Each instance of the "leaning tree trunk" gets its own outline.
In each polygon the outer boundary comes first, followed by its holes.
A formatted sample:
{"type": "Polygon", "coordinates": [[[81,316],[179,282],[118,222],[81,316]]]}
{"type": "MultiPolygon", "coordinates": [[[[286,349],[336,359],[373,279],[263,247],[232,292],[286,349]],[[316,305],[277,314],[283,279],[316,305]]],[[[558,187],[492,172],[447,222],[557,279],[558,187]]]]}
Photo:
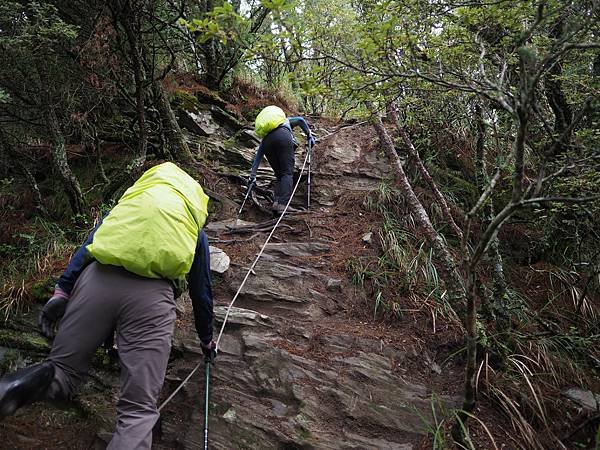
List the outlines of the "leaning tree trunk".
{"type": "Polygon", "coordinates": [[[156,102],[166,141],[165,144],[169,153],[178,161],[187,162],[193,161],[193,157],[182,132],[180,128],[165,92],[159,81],[154,81],[153,86],[156,102]]]}
{"type": "MultiPolygon", "coordinates": [[[[445,243],[433,226],[425,209],[417,197],[404,171],[394,145],[390,137],[385,129],[381,120],[376,114],[373,114],[373,125],[378,134],[381,144],[389,160],[395,176],[397,186],[404,195],[411,211],[413,213],[418,224],[424,232],[426,238],[442,262],[442,267],[444,274],[444,279],[448,288],[450,304],[459,311],[464,310],[464,290],[462,281],[453,258],[448,249],[445,243]]],[[[369,109],[374,112],[372,105],[368,104],[369,109]]]]}
{"type": "Polygon", "coordinates": [[[106,174],[102,160],[101,153],[101,140],[94,126],[92,133],[92,141],[93,151],[95,156],[96,162],[96,167],[97,171],[102,183],[107,184],[110,182],[106,174]]]}
{"type": "Polygon", "coordinates": [[[444,216],[450,227],[461,242],[463,239],[463,233],[456,223],[452,215],[446,200],[433,179],[424,165],[406,130],[401,125],[396,109],[392,105],[388,112],[394,122],[401,137],[405,144],[412,161],[414,161],[416,168],[421,176],[428,184],[441,209],[444,216]]]}
{"type": "Polygon", "coordinates": [[[33,192],[34,196],[34,201],[37,209],[42,215],[47,216],[47,211],[44,205],[43,201],[39,187],[35,178],[27,166],[22,162],[20,162],[21,168],[26,177],[33,192]]]}

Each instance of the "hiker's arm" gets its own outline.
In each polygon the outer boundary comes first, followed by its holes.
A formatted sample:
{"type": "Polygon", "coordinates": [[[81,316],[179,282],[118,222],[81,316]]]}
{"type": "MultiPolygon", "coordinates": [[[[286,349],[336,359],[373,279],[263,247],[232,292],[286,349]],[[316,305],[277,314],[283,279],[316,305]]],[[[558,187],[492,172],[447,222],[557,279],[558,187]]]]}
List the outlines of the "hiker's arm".
{"type": "Polygon", "coordinates": [[[73,255],[66,269],[57,282],[55,290],[55,295],[60,295],[64,293],[66,297],[69,297],[76,281],[87,265],[93,260],[87,249],[87,246],[92,243],[94,234],[102,223],[105,216],[96,226],[92,231],[79,249],[73,255]]]}
{"type": "Polygon", "coordinates": [[[288,118],[288,120],[292,129],[296,126],[300,126],[304,133],[306,137],[307,141],[311,147],[316,144],[316,140],[312,134],[307,122],[304,118],[300,117],[292,117],[288,118]]]}
{"type": "Polygon", "coordinates": [[[189,287],[189,291],[192,302],[194,315],[195,325],[198,335],[202,343],[207,345],[212,341],[213,333],[213,299],[211,283],[210,264],[210,256],[208,239],[205,232],[201,231],[199,235],[195,254],[191,269],[188,277],[189,287]]]}
{"type": "Polygon", "coordinates": [[[311,136],[311,131],[305,119],[301,117],[289,117],[288,119],[291,127],[293,128],[299,125],[308,140],[311,136]]]}
{"type": "Polygon", "coordinates": [[[250,179],[252,179],[256,178],[256,174],[261,160],[264,154],[264,149],[261,141],[261,143],[255,156],[250,174],[250,179]]]}

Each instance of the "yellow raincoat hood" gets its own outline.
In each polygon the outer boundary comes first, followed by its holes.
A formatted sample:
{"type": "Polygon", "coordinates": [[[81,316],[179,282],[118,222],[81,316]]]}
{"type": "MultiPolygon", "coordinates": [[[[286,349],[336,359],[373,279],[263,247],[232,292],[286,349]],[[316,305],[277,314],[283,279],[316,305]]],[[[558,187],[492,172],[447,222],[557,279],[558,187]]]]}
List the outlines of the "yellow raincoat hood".
{"type": "Polygon", "coordinates": [[[264,138],[268,133],[282,125],[286,120],[285,112],[279,107],[271,105],[264,108],[257,116],[255,122],[255,132],[260,138],[264,138]]]}

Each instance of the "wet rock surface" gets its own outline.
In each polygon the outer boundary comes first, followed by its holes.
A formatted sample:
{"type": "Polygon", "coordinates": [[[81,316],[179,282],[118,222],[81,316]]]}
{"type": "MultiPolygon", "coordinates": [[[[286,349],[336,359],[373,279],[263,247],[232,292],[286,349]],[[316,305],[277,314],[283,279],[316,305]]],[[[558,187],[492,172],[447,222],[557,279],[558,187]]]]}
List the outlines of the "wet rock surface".
{"type": "Polygon", "coordinates": [[[595,394],[591,391],[585,390],[578,388],[569,388],[563,392],[563,395],[569,399],[574,402],[582,408],[589,411],[600,411],[600,394],[595,394]]]}
{"type": "MultiPolygon", "coordinates": [[[[230,311],[212,371],[209,419],[211,449],[382,449],[405,450],[420,447],[434,401],[450,409],[460,404],[458,398],[433,393],[424,379],[416,377],[406,366],[421,356],[417,350],[383,340],[345,308],[349,297],[362,295],[360,289],[351,285],[347,272],[331,269],[340,265],[340,240],[353,231],[326,218],[346,194],[357,198],[343,207],[351,210],[390,173],[378,152],[368,150],[373,134],[367,126],[351,135],[346,129],[317,145],[312,164],[314,208],[284,221],[251,274],[230,311]]],[[[105,448],[115,424],[119,381],[118,362],[102,350],[98,350],[89,379],[82,387],[76,403],[64,411],[39,404],[22,410],[22,415],[0,423],[0,430],[9,437],[6,448],[105,448]],[[31,437],[26,430],[37,430],[31,437]]],[[[168,370],[159,403],[163,402],[196,367],[196,371],[178,394],[161,410],[161,422],[155,433],[153,449],[199,449],[204,447],[204,360],[193,323],[193,312],[189,296],[183,295],[178,304],[177,323],[168,370]]],[[[211,241],[230,258],[227,270],[214,274],[215,314],[215,339],[222,325],[229,305],[275,221],[259,214],[249,202],[240,219],[236,220],[236,208],[204,227],[211,241]]],[[[186,138],[200,158],[211,158],[222,175],[246,174],[256,150],[251,134],[241,132],[237,140],[232,138],[233,121],[212,126],[216,111],[203,111],[206,130],[186,138]]],[[[17,333],[6,330],[0,333],[0,362],[9,370],[44,359],[50,345],[35,332],[38,309],[31,310],[23,325],[13,324],[17,333]]],[[[341,259],[353,256],[365,247],[374,247],[377,239],[366,245],[362,238],[369,230],[368,225],[356,233],[355,247],[341,259]]],[[[266,163],[258,173],[260,186],[267,187],[274,176],[266,163]]],[[[438,374],[439,368],[430,356],[420,362],[428,374],[438,374]]],[[[306,179],[302,179],[294,202],[305,205],[306,179]]],[[[296,161],[298,170],[304,158],[300,148],[296,161]]]]}
{"type": "MultiPolygon", "coordinates": [[[[359,332],[361,324],[344,313],[338,305],[344,300],[346,283],[329,273],[329,259],[335,250],[335,243],[311,238],[309,232],[301,232],[280,242],[269,243],[231,310],[220,342],[219,353],[212,371],[209,444],[215,449],[297,449],[302,448],[337,449],[383,449],[406,450],[415,448],[426,434],[424,421],[431,416],[432,392],[420,382],[411,380],[402,366],[408,355],[400,348],[385,345],[376,338],[359,332]],[[344,326],[330,325],[336,321],[344,326]]],[[[361,147],[344,148],[344,135],[336,136],[313,162],[315,196],[320,204],[334,204],[343,192],[373,190],[389,172],[386,163],[376,154],[363,155],[361,147]]],[[[163,437],[155,442],[155,448],[203,449],[204,397],[204,380],[199,371],[163,411],[163,437]]],[[[164,391],[166,396],[202,360],[193,326],[179,326],[173,351],[180,356],[172,360],[164,391]]],[[[216,287],[215,339],[220,329],[229,303],[240,285],[251,262],[232,264],[224,281],[216,287]]],[[[237,222],[234,218],[207,226],[209,237],[216,239],[237,226],[257,226],[254,222],[237,222]]],[[[458,406],[460,398],[438,395],[436,400],[450,408],[458,406]]],[[[268,233],[262,232],[252,241],[258,250],[268,233]]]]}
{"type": "Polygon", "coordinates": [[[219,248],[213,246],[209,246],[210,256],[210,261],[211,271],[221,274],[225,272],[229,269],[230,262],[230,258],[224,251],[219,248]]]}

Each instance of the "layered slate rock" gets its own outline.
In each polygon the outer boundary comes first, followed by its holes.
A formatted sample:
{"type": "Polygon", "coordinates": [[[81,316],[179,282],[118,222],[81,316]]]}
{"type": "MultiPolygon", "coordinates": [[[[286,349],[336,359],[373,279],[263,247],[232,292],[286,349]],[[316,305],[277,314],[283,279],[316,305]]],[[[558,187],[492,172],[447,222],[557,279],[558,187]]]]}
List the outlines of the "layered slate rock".
{"type": "MultiPolygon", "coordinates": [[[[328,258],[336,251],[336,243],[311,239],[308,232],[300,231],[285,240],[268,243],[261,259],[249,276],[230,313],[219,347],[219,353],[212,371],[209,442],[212,449],[375,449],[408,450],[416,447],[426,435],[426,422],[431,422],[432,403],[449,410],[460,405],[460,398],[435,395],[421,382],[411,379],[404,368],[408,355],[398,347],[383,345],[379,339],[360,332],[361,324],[341,311],[340,305],[348,293],[348,283],[329,272],[328,258]]],[[[351,142],[351,132],[343,130],[316,150],[313,162],[313,196],[320,205],[334,204],[343,192],[373,192],[390,173],[386,161],[376,152],[365,151],[369,142],[351,142]]],[[[155,448],[203,449],[204,381],[200,370],[163,412],[163,439],[155,443],[155,448]]],[[[177,328],[174,352],[180,356],[171,361],[165,393],[171,392],[202,358],[193,326],[177,328]]],[[[241,264],[233,256],[230,268],[216,287],[215,338],[221,328],[229,303],[246,275],[252,255],[241,264]]],[[[226,234],[237,227],[254,228],[261,224],[231,220],[209,224],[207,231],[214,240],[247,239],[248,234],[226,234]]],[[[253,149],[241,144],[228,149],[223,161],[230,160],[237,147],[244,147],[235,160],[250,161],[253,149]]],[[[268,232],[261,232],[247,243],[257,253],[268,232]]],[[[367,141],[374,137],[368,127],[361,136],[367,141]]],[[[302,162],[302,154],[297,154],[297,166],[302,162]]]]}
{"type": "MultiPolygon", "coordinates": [[[[268,244],[262,261],[256,267],[256,276],[251,275],[238,300],[230,312],[212,375],[210,434],[211,449],[245,448],[256,449],[289,448],[350,449],[410,449],[425,433],[423,420],[416,411],[428,417],[433,394],[420,384],[408,382],[398,371],[407,355],[393,348],[382,348],[376,339],[332,332],[319,335],[317,346],[313,348],[314,326],[324,314],[319,304],[333,294],[325,288],[321,294],[315,288],[324,287],[332,280],[310,262],[331,250],[331,244],[315,241],[268,244]]],[[[203,449],[203,380],[199,375],[185,387],[185,399],[178,399],[179,407],[190,411],[185,420],[190,426],[173,427],[171,438],[187,449],[203,449]]],[[[178,347],[182,352],[201,356],[194,331],[186,328],[178,330],[178,347]]],[[[184,379],[192,364],[188,361],[181,360],[170,369],[176,380],[184,379]]],[[[227,307],[221,304],[215,308],[216,332],[220,329],[227,307]]],[[[237,267],[231,285],[231,296],[245,274],[243,269],[237,267]]],[[[450,408],[458,406],[460,399],[443,397],[438,400],[450,408]]]]}

